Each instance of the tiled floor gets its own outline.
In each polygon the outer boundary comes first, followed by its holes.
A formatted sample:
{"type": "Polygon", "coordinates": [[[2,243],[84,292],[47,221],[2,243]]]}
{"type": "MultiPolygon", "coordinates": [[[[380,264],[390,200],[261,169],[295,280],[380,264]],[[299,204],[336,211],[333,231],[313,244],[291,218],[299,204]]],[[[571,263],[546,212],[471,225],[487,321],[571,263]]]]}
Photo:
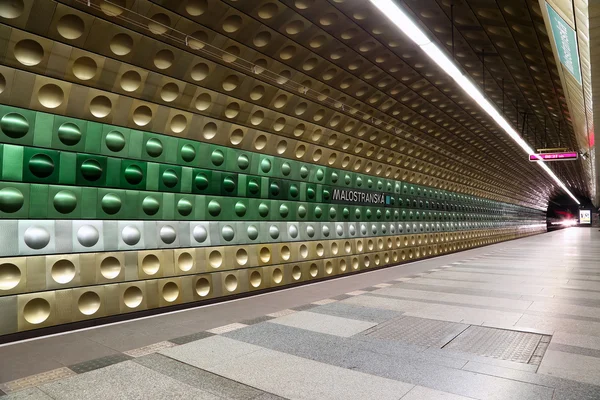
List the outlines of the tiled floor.
{"type": "Polygon", "coordinates": [[[196,309],[0,347],[0,389],[8,394],[5,399],[164,399],[168,398],[193,399],[441,399],[600,399],[600,232],[596,229],[574,228],[419,262],[196,309]]]}

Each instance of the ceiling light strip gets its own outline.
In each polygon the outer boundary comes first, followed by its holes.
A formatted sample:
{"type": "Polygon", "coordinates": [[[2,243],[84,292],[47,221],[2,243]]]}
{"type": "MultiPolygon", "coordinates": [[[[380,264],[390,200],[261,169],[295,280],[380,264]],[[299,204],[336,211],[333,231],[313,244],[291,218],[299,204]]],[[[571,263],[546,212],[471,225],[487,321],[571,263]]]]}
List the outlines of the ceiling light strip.
{"type": "MultiPolygon", "coordinates": [[[[508,121],[501,115],[493,104],[487,100],[485,96],[469,77],[464,74],[456,63],[449,58],[435,43],[431,41],[422,29],[414,22],[412,18],[408,15],[391,0],[370,0],[372,4],[378,8],[382,13],[422,50],[460,86],[466,94],[470,96],[523,150],[528,156],[536,153],[512,127],[508,121]]],[[[570,190],[566,186],[542,160],[537,162],[546,173],[578,204],[580,203],[570,190]]]]}

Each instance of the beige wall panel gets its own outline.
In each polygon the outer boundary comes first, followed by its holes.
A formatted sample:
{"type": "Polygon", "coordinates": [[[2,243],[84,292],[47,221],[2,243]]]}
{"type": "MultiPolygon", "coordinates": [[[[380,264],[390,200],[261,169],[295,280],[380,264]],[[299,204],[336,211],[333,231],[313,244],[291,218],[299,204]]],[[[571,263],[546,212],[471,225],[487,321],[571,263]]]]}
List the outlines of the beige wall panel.
{"type": "Polygon", "coordinates": [[[170,305],[181,304],[182,300],[182,290],[183,283],[182,278],[170,278],[166,279],[162,279],[158,281],[158,289],[159,307],[170,306],[170,305]]]}
{"type": "MultiPolygon", "coordinates": [[[[4,296],[22,292],[26,290],[28,281],[27,264],[27,258],[20,257],[18,258],[4,258],[0,260],[0,276],[2,277],[0,281],[0,296],[4,296]]],[[[32,267],[32,273],[38,272],[38,268],[32,267]]],[[[38,278],[32,276],[32,281],[38,278]]]]}
{"type": "Polygon", "coordinates": [[[81,280],[80,276],[81,272],[79,255],[51,255],[45,256],[47,289],[61,289],[67,287],[81,286],[81,280]]]}
{"type": "Polygon", "coordinates": [[[72,289],[71,303],[72,310],[72,314],[71,316],[73,321],[78,321],[102,317],[114,313],[107,313],[107,302],[108,304],[107,294],[108,290],[105,290],[106,286],[100,285],[92,287],[72,289]]]}
{"type": "Polygon", "coordinates": [[[18,311],[18,331],[30,330],[53,325],[57,323],[56,299],[56,295],[54,291],[19,295],[17,307],[18,311]]]}

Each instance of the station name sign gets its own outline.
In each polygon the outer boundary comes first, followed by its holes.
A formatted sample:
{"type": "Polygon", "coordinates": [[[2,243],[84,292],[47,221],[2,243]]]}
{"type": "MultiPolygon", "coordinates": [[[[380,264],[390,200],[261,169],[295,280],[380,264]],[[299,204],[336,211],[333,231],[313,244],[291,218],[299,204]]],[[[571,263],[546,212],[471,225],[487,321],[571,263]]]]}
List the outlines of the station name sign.
{"type": "Polygon", "coordinates": [[[389,201],[389,196],[387,196],[383,193],[379,192],[373,192],[357,190],[343,189],[339,189],[335,188],[332,193],[332,203],[348,203],[366,205],[386,205],[389,201]]]}
{"type": "Polygon", "coordinates": [[[560,152],[558,153],[549,153],[529,154],[529,161],[559,161],[578,160],[578,152],[560,152]]]}

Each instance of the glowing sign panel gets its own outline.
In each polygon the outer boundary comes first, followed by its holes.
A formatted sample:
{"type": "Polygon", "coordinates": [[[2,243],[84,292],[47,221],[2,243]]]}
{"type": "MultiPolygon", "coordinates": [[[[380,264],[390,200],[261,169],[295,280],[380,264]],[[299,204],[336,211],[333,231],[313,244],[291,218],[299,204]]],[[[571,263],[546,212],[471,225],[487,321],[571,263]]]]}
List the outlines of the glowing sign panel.
{"type": "Polygon", "coordinates": [[[591,210],[579,210],[579,220],[580,224],[591,224],[591,210]]]}
{"type": "Polygon", "coordinates": [[[547,153],[533,154],[529,155],[529,161],[559,161],[578,160],[578,152],[561,152],[559,153],[547,153]]]}

